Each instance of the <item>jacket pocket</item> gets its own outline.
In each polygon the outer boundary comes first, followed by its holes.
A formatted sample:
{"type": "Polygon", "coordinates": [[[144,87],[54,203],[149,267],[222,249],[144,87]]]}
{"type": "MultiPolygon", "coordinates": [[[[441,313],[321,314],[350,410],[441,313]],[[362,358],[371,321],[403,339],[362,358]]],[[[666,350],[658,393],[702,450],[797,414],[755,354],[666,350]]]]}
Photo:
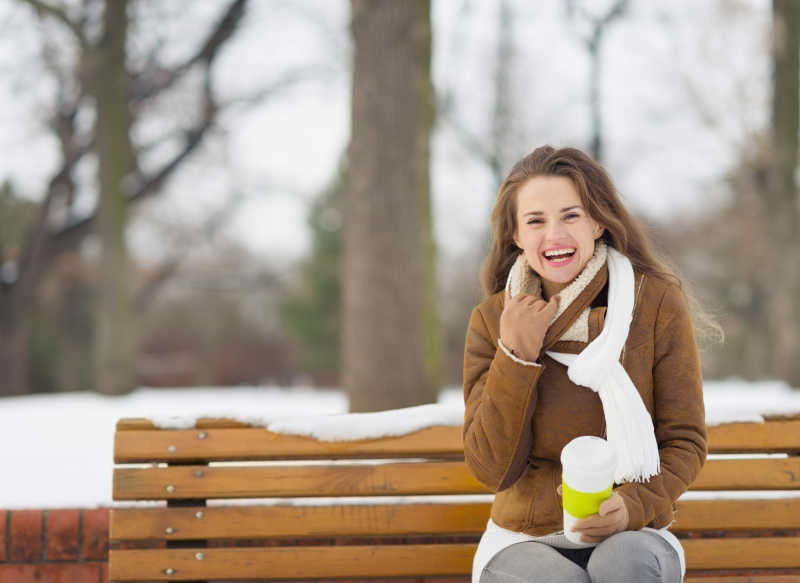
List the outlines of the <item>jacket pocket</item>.
{"type": "Polygon", "coordinates": [[[528,525],[534,508],[536,495],[534,488],[536,481],[534,476],[539,470],[534,467],[527,465],[519,479],[510,487],[497,493],[492,508],[491,516],[493,521],[504,528],[516,531],[523,531],[528,525]]]}
{"type": "Polygon", "coordinates": [[[563,517],[563,510],[556,489],[560,481],[560,465],[549,461],[543,461],[537,474],[535,482],[536,498],[531,518],[530,526],[537,527],[560,527],[563,517]]]}
{"type": "Polygon", "coordinates": [[[561,528],[562,518],[562,507],[555,489],[560,481],[560,465],[548,460],[537,459],[527,465],[521,477],[509,488],[497,493],[492,509],[492,518],[495,523],[507,529],[517,531],[527,531],[544,528],[555,530],[561,528]]]}

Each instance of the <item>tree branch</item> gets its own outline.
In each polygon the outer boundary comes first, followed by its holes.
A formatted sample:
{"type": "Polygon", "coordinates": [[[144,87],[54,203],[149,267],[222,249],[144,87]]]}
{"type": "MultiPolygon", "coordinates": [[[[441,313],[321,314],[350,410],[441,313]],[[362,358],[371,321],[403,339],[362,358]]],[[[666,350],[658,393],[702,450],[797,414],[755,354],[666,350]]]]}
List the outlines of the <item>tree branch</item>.
{"type": "Polygon", "coordinates": [[[624,14],[628,7],[628,0],[617,0],[617,1],[601,20],[600,24],[604,26],[609,24],[624,14]]]}
{"type": "Polygon", "coordinates": [[[94,139],[81,138],[75,134],[75,115],[78,105],[76,101],[70,108],[65,105],[57,110],[53,122],[54,129],[60,143],[63,161],[61,167],[50,179],[44,201],[41,203],[35,223],[28,232],[17,266],[17,278],[14,284],[23,288],[21,293],[25,293],[25,287],[37,280],[37,272],[47,268],[52,258],[48,251],[53,232],[51,217],[54,202],[60,197],[69,217],[69,206],[73,203],[74,184],[71,174],[79,161],[94,145],[94,139]]]}
{"type": "Polygon", "coordinates": [[[496,180],[502,181],[502,162],[498,157],[496,152],[492,152],[485,144],[485,140],[463,126],[459,122],[450,112],[449,108],[440,110],[439,117],[448,123],[455,133],[462,146],[471,154],[483,162],[491,171],[496,180]]]}
{"type": "Polygon", "coordinates": [[[51,17],[65,25],[72,33],[83,48],[87,45],[87,40],[79,24],[73,21],[67,16],[66,12],[63,8],[59,8],[41,0],[19,0],[29,5],[35,10],[40,18],[51,17]]]}
{"type": "Polygon", "coordinates": [[[617,2],[611,7],[607,13],[600,18],[592,19],[593,31],[591,37],[585,41],[589,47],[591,52],[595,52],[606,30],[614,21],[625,13],[628,4],[628,0],[617,0],[617,2]]]}
{"type": "Polygon", "coordinates": [[[250,106],[259,105],[279,92],[289,88],[293,85],[313,79],[318,79],[324,77],[324,75],[332,73],[332,69],[328,66],[319,64],[317,65],[310,65],[290,71],[284,73],[270,84],[258,90],[251,94],[230,98],[220,105],[220,109],[223,109],[234,106],[250,106]]]}
{"type": "Polygon", "coordinates": [[[223,16],[208,36],[197,52],[182,63],[171,69],[159,69],[155,73],[132,78],[130,86],[132,100],[137,102],[146,100],[175,84],[188,71],[195,65],[202,62],[209,68],[219,53],[221,48],[229,38],[233,35],[242,19],[248,0],[236,0],[231,3],[223,16]]]}
{"type": "Polygon", "coordinates": [[[225,14],[208,38],[201,49],[188,64],[189,66],[203,60],[209,66],[216,58],[219,52],[220,47],[232,36],[242,19],[245,9],[248,0],[236,0],[229,5],[225,14]]]}
{"type": "MultiPolygon", "coordinates": [[[[129,193],[129,202],[133,203],[146,198],[156,193],[180,165],[200,144],[203,137],[212,124],[210,120],[186,132],[186,139],[183,148],[168,162],[161,169],[146,177],[141,178],[134,175],[130,177],[130,181],[127,189],[129,193]]],[[[76,248],[83,238],[90,234],[97,213],[96,211],[90,215],[77,220],[61,229],[53,239],[51,248],[49,252],[54,255],[67,250],[76,248]]]]}
{"type": "MultiPolygon", "coordinates": [[[[195,151],[212,125],[216,117],[217,107],[210,92],[210,83],[208,79],[211,71],[207,69],[204,95],[206,100],[203,110],[204,114],[202,119],[192,128],[185,132],[185,141],[182,149],[158,170],[148,176],[133,174],[128,177],[128,183],[125,190],[128,194],[130,203],[134,203],[156,193],[181,164],[187,158],[195,151]]],[[[96,209],[91,215],[78,220],[66,226],[56,234],[52,241],[51,253],[56,254],[62,251],[75,248],[91,231],[97,213],[96,209]]]]}
{"type": "Polygon", "coordinates": [[[152,300],[158,292],[179,270],[181,265],[187,258],[191,249],[195,248],[201,236],[203,240],[212,239],[228,221],[244,198],[242,192],[237,192],[221,209],[213,213],[195,233],[194,237],[185,237],[180,244],[182,248],[170,258],[159,266],[154,275],[135,292],[134,300],[137,313],[142,313],[152,304],[152,300]]]}
{"type": "Polygon", "coordinates": [[[579,32],[575,31],[576,37],[585,44],[591,53],[595,52],[607,27],[615,20],[624,15],[629,5],[629,0],[617,0],[603,16],[595,17],[584,5],[572,0],[566,0],[566,10],[568,19],[573,20],[577,18],[581,18],[589,23],[591,31],[587,37],[583,37],[579,32]]]}

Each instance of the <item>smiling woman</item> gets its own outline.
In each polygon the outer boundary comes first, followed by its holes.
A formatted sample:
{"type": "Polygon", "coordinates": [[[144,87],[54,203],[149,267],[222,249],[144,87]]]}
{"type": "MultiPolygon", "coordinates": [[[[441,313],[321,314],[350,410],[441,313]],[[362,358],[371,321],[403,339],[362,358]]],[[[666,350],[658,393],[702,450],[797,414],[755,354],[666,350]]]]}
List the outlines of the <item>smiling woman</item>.
{"type": "Polygon", "coordinates": [[[667,529],[674,517],[674,503],[696,478],[706,458],[706,436],[700,367],[690,306],[678,276],[661,261],[637,221],[625,210],[606,171],[579,149],[544,146],[517,162],[502,185],[492,216],[493,241],[484,267],[483,282],[487,298],[472,311],[466,338],[464,369],[464,457],[475,477],[496,492],[489,521],[473,562],[473,583],[505,581],[598,581],[679,582],[685,569],[682,546],[667,529]],[[581,435],[605,437],[615,454],[614,488],[597,513],[577,521],[565,536],[560,492],[562,448],[581,435]]]}

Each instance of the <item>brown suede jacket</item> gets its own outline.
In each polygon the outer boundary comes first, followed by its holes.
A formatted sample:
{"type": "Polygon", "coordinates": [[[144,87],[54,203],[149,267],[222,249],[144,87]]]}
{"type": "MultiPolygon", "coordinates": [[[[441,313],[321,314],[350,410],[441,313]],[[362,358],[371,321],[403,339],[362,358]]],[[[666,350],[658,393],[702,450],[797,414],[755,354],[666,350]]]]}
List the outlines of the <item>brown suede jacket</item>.
{"type": "MultiPolygon", "coordinates": [[[[605,436],[605,423],[600,397],[592,390],[570,382],[565,367],[543,353],[548,350],[578,354],[587,344],[579,341],[558,341],[583,311],[590,306],[589,342],[602,331],[606,308],[608,269],[605,265],[547,330],[538,367],[515,362],[498,346],[499,320],[504,304],[504,292],[495,293],[475,308],[471,314],[466,338],[464,370],[465,421],[463,435],[466,462],[476,478],[497,493],[492,508],[491,517],[499,526],[537,536],[563,530],[562,504],[556,490],[561,480],[560,452],[571,439],[583,435],[605,436]]],[[[678,286],[662,279],[636,272],[634,315],[621,360],[653,419],[662,471],[646,483],[625,483],[615,488],[623,498],[629,514],[629,531],[647,526],[662,528],[674,520],[675,502],[697,476],[706,458],[706,433],[700,363],[686,298],[678,286]]]]}

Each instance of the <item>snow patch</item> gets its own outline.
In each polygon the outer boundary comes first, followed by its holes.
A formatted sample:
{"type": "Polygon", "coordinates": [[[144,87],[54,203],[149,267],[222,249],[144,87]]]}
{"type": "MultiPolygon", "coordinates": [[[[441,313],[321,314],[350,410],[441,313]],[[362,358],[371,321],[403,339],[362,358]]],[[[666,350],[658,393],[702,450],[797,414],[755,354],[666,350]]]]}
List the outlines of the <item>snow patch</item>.
{"type": "Polygon", "coordinates": [[[155,426],[161,429],[192,429],[199,418],[217,417],[228,418],[258,427],[263,427],[274,433],[306,436],[329,442],[359,440],[403,435],[434,426],[459,426],[463,423],[464,407],[462,403],[457,403],[450,399],[447,404],[429,404],[393,410],[368,413],[352,413],[329,415],[297,415],[275,419],[275,414],[258,414],[219,410],[187,416],[155,415],[149,417],[155,426]]]}
{"type": "Polygon", "coordinates": [[[706,410],[706,422],[709,426],[737,422],[763,422],[765,417],[775,415],[793,415],[800,414],[800,390],[792,388],[782,381],[770,381],[748,382],[738,379],[726,379],[728,380],[708,381],[704,382],[704,394],[706,410]]]}

